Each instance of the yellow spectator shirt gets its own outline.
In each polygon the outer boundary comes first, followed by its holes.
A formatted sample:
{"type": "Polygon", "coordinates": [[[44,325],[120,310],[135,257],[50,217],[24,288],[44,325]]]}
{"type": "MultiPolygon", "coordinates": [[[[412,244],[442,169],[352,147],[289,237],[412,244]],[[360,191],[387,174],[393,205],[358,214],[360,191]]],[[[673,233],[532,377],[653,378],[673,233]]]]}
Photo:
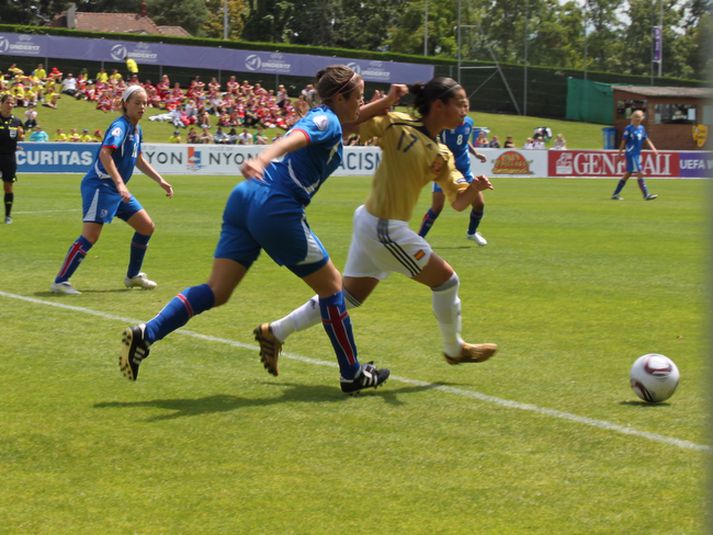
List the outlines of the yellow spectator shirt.
{"type": "Polygon", "coordinates": [[[449,202],[453,202],[458,192],[466,189],[468,185],[460,172],[456,170],[452,154],[446,146],[429,137],[425,132],[422,122],[405,113],[391,112],[384,115],[375,117],[361,124],[359,130],[360,138],[364,140],[376,137],[382,150],[381,161],[375,173],[370,194],[366,202],[366,208],[373,216],[385,219],[410,220],[421,190],[427,184],[433,181],[438,183],[449,202]]]}

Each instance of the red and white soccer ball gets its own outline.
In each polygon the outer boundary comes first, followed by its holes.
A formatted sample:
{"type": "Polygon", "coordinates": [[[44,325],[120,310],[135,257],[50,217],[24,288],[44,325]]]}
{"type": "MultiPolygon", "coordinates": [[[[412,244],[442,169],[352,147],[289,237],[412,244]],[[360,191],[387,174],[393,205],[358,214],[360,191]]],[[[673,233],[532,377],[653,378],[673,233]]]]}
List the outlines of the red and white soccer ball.
{"type": "Polygon", "coordinates": [[[679,371],[675,363],[665,355],[651,353],[639,357],[632,366],[630,374],[630,383],[631,387],[638,397],[647,402],[652,403],[664,401],[672,396],[678,385],[680,377],[679,371]]]}

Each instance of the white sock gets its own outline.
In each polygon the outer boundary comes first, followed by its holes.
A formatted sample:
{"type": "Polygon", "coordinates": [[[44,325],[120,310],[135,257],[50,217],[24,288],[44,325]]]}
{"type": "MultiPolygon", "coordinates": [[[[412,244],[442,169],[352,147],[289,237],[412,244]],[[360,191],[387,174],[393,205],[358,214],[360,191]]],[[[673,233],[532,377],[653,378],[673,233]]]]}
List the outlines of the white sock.
{"type": "Polygon", "coordinates": [[[433,312],[439,324],[443,339],[444,352],[450,356],[456,356],[460,355],[462,345],[463,341],[460,335],[461,329],[461,302],[458,296],[459,280],[457,274],[453,273],[452,277],[444,284],[436,288],[432,288],[432,304],[433,312]]]}
{"type": "MultiPolygon", "coordinates": [[[[270,326],[274,335],[282,342],[295,332],[307,329],[321,322],[321,314],[319,304],[319,298],[316,294],[308,301],[301,306],[295,309],[286,316],[271,323],[270,326]]],[[[355,299],[345,290],[343,290],[347,310],[360,306],[362,304],[355,299]]]]}

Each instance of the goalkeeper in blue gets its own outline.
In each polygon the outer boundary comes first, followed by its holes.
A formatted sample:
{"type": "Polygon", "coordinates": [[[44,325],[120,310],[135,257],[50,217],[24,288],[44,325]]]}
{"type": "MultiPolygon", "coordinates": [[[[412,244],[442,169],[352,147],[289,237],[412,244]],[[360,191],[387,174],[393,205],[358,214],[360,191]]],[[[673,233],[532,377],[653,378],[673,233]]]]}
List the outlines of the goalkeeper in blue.
{"type": "MultiPolygon", "coordinates": [[[[149,322],[124,329],[119,368],[128,379],[136,381],[141,362],[148,356],[150,346],[185,324],[194,316],[226,302],[263,249],[279,265],[283,265],[299,277],[317,294],[319,314],[339,363],[341,391],[351,394],[370,387],[376,388],[388,380],[389,370],[379,369],[372,363],[360,363],[342,287],[342,277],[319,240],[307,223],[305,209],[325,181],[342,162],[342,123],[358,123],[387,109],[386,99],[363,106],[364,82],[358,74],[346,66],[335,65],[318,72],[316,86],[322,105],[313,108],[282,137],[259,155],[243,164],[241,171],[246,179],[235,187],[229,197],[223,215],[222,230],[214,255],[212,272],[207,283],[185,289],[174,298],[149,322]]],[[[270,373],[277,376],[277,369],[261,352],[261,359],[270,373]]],[[[256,329],[255,338],[269,337],[270,333],[256,329]]]]}
{"type": "MultiPolygon", "coordinates": [[[[463,121],[457,128],[443,130],[438,137],[440,142],[447,146],[453,154],[456,168],[469,184],[475,178],[471,169],[470,152],[481,162],[486,162],[486,157],[476,151],[475,147],[469,142],[473,131],[474,125],[473,119],[466,115],[463,121]]],[[[487,240],[477,231],[484,215],[485,202],[483,192],[478,191],[472,204],[466,237],[480,246],[487,246],[487,240]]],[[[424,238],[444,208],[445,196],[441,187],[434,181],[432,188],[432,205],[423,217],[418,234],[424,238]]]]}
{"type": "Polygon", "coordinates": [[[170,199],[173,195],[173,189],[143,156],[141,149],[142,131],[139,122],[143,115],[147,104],[147,93],[140,85],[131,85],[122,93],[121,102],[123,113],[108,128],[92,166],[82,180],[81,187],[83,210],[83,225],[81,234],[70,247],[49,291],[55,293],[69,295],[81,294],[72,285],[69,280],[100,236],[104,225],[110,223],[115,216],[122,219],[135,230],[131,241],[129,264],[124,282],[127,288],[137,287],[152,290],[157,284],[148,278],[141,268],[155,225],[147,212],[126,187],[136,167],[160,186],[170,199]]]}
{"type": "Polygon", "coordinates": [[[642,123],[645,117],[644,112],[638,109],[632,113],[630,120],[630,124],[626,126],[622,135],[622,140],[619,149],[620,158],[626,149],[626,172],[619,181],[612,196],[612,200],[624,200],[620,194],[632,174],[636,175],[638,185],[643,195],[643,199],[648,201],[656,199],[658,195],[649,193],[643,174],[641,152],[645,141],[656,155],[657,150],[651,141],[642,123]]]}

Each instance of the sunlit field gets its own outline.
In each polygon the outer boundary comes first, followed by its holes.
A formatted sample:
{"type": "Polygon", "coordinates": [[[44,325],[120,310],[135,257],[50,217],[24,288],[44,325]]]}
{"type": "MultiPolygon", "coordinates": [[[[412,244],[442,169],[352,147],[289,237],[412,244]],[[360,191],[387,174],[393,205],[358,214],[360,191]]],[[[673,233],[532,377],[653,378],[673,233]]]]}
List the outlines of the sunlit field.
{"type": "MultiPolygon", "coordinates": [[[[50,283],[81,226],[79,175],[21,176],[17,185],[13,225],[0,225],[1,415],[0,428],[0,533],[385,533],[573,534],[578,533],[705,533],[705,487],[713,441],[706,427],[707,400],[704,333],[707,184],[703,181],[649,180],[657,201],[643,202],[632,180],[619,203],[609,199],[616,180],[496,179],[480,230],[490,243],[481,249],[465,239],[468,214],[446,209],[429,234],[429,242],[460,274],[464,338],[498,343],[501,351],[487,364],[448,366],[441,357],[439,331],[432,313],[430,289],[393,274],[352,317],[361,360],[390,368],[393,375],[383,387],[352,398],[342,395],[330,343],[320,327],[292,336],[286,343],[279,377],[268,376],[260,363],[252,331],[257,323],[280,317],[313,295],[304,283],[263,254],[227,305],[206,312],[152,348],[136,384],[125,380],[117,365],[122,329],[151,317],[180,290],[207,280],[224,204],[236,178],[184,176],[170,177],[177,195],[169,201],[152,181],[137,175],[129,186],[157,223],[143,269],[160,285],[155,291],[126,290],[123,285],[132,230],[119,220],[108,226],[71,281],[83,295],[60,296],[49,293],[50,283]],[[638,356],[652,351],[667,355],[677,363],[683,379],[670,401],[652,406],[639,401],[628,385],[629,368],[638,356]]],[[[352,212],[368,195],[369,178],[331,178],[307,210],[309,222],[340,269],[344,264],[350,240],[352,212]]],[[[431,198],[425,190],[411,226],[416,227],[431,198]]]]}

